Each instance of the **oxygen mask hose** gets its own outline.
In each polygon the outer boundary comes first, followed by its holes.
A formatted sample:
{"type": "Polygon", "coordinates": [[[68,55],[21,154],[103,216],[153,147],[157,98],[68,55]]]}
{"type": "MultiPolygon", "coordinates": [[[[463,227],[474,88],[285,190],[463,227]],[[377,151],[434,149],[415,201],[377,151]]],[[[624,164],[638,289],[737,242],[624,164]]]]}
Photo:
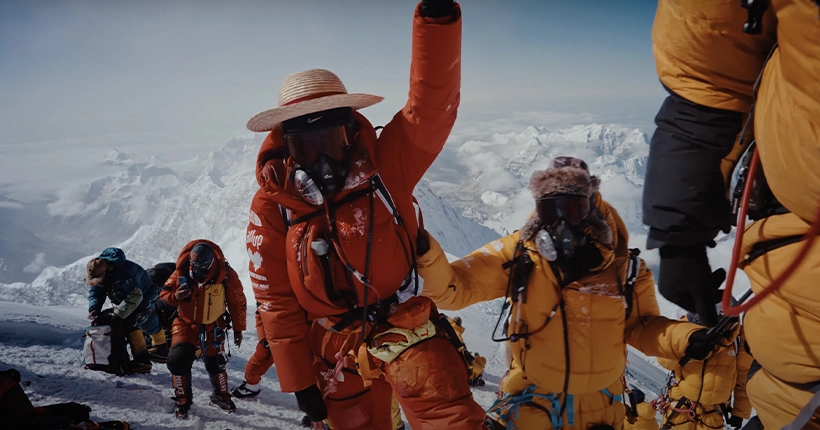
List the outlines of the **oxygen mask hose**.
{"type": "Polygon", "coordinates": [[[820,208],[819,206],[814,220],[803,239],[804,243],[799,253],[785,270],[757,295],[746,302],[741,302],[736,306],[732,306],[732,292],[735,276],[739,262],[743,236],[745,229],[745,222],[754,181],[755,174],[759,166],[759,153],[755,147],[749,169],[748,179],[745,185],[740,210],[737,221],[737,231],[725,288],[722,299],[722,309],[724,316],[735,317],[749,310],[767,296],[781,288],[801,264],[811,248],[820,231],[820,208]]]}

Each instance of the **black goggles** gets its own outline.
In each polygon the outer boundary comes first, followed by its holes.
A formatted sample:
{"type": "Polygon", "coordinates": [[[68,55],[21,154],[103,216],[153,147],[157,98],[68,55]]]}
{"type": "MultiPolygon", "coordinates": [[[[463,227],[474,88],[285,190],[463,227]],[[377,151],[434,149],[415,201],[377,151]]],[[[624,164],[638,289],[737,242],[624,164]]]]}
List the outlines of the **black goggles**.
{"type": "Polygon", "coordinates": [[[284,139],[290,154],[293,159],[297,164],[307,166],[314,164],[321,155],[325,155],[337,161],[341,161],[345,157],[346,150],[349,145],[348,132],[348,127],[344,125],[339,125],[331,127],[313,130],[306,130],[284,133],[284,139]]]}
{"type": "Polygon", "coordinates": [[[579,225],[589,215],[590,209],[590,201],[588,197],[572,195],[565,195],[563,196],[554,196],[546,197],[536,200],[536,211],[540,220],[542,225],[551,226],[562,220],[566,221],[572,225],[579,225]]]}
{"type": "Polygon", "coordinates": [[[203,280],[207,275],[213,263],[213,259],[201,262],[190,261],[190,268],[191,276],[195,279],[199,280],[203,280]]]}

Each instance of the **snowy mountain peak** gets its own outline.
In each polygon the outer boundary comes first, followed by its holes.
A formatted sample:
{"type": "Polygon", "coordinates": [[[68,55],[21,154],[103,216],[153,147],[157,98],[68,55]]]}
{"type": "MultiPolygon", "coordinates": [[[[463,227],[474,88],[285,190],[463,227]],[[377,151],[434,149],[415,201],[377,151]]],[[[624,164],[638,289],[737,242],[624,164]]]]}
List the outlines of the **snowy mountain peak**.
{"type": "Polygon", "coordinates": [[[433,189],[449,201],[458,205],[463,214],[501,233],[520,229],[535,205],[527,189],[529,180],[534,171],[546,168],[549,161],[555,157],[567,155],[585,159],[593,173],[603,179],[604,198],[611,196],[617,201],[630,229],[639,231],[643,229],[640,219],[640,195],[648,153],[648,139],[643,131],[618,125],[594,123],[561,128],[532,125],[524,126],[520,132],[496,133],[485,139],[473,139],[463,142],[449,142],[444,151],[428,173],[433,189]]]}
{"type": "MultiPolygon", "coordinates": [[[[178,164],[174,168],[134,161],[140,157],[115,154],[114,158],[123,161],[122,171],[65,193],[47,207],[51,217],[43,231],[50,237],[58,236],[69,242],[87,244],[81,249],[83,257],[63,268],[47,267],[31,283],[0,284],[0,299],[43,304],[84,304],[86,288],[83,282],[87,260],[107,246],[120,246],[125,252],[127,257],[148,267],[159,262],[175,260],[180,249],[189,241],[200,238],[211,239],[222,247],[227,258],[243,279],[247,279],[248,257],[245,248],[245,231],[249,218],[248,208],[258,185],[255,178],[255,159],[264,135],[236,137],[212,153],[178,164]]],[[[461,256],[497,238],[497,233],[466,218],[433,192],[426,181],[422,181],[414,192],[422,208],[425,225],[450,253],[461,256]]],[[[41,270],[46,263],[29,258],[16,263],[41,270]]],[[[22,235],[18,242],[37,240],[22,235]]],[[[247,294],[251,297],[250,282],[246,282],[247,294]]]]}

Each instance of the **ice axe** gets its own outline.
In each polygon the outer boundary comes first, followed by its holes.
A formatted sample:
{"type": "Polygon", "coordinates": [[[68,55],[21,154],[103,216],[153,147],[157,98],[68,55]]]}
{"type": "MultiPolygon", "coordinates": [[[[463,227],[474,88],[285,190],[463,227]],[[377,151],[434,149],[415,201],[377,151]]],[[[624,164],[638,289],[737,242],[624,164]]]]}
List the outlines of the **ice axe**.
{"type": "MultiPolygon", "coordinates": [[[[723,315],[716,326],[709,328],[705,336],[712,344],[717,344],[719,340],[726,337],[727,332],[735,328],[733,324],[730,327],[730,323],[737,322],[739,323],[739,318],[727,316],[723,315]]],[[[685,355],[679,360],[679,364],[682,368],[691,360],[691,356],[685,355]]],[[[751,295],[753,290],[749,289],[738,301],[738,303],[744,303],[751,295]]]]}

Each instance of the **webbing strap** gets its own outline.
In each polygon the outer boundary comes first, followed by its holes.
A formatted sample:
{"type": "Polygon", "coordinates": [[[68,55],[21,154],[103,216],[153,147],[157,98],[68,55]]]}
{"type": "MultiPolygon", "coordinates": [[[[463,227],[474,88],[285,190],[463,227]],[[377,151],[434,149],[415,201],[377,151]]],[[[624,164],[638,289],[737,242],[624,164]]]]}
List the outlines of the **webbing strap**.
{"type": "MultiPolygon", "coordinates": [[[[493,404],[487,411],[489,413],[496,413],[505,426],[507,430],[516,430],[514,423],[517,420],[522,406],[526,405],[530,406],[534,406],[548,413],[550,418],[553,429],[557,430],[563,427],[563,418],[560,414],[561,408],[561,400],[560,396],[553,393],[543,394],[533,392],[538,388],[534,385],[530,385],[520,394],[516,395],[506,394],[500,399],[496,400],[493,404]],[[545,399],[550,405],[549,409],[541,407],[532,401],[537,398],[545,399]],[[502,412],[505,408],[507,412],[502,412]]],[[[566,413],[566,426],[572,426],[575,424],[574,415],[575,410],[574,405],[574,396],[571,394],[566,394],[565,399],[566,405],[565,409],[566,413]]],[[[622,402],[624,397],[620,394],[615,396],[606,388],[599,391],[615,402],[622,402]]]]}
{"type": "Polygon", "coordinates": [[[612,395],[610,391],[605,388],[601,390],[602,393],[612,400],[612,402],[622,402],[623,398],[621,394],[617,395],[612,395]]]}
{"type": "Polygon", "coordinates": [[[820,383],[813,388],[814,395],[802,409],[793,421],[782,428],[782,430],[798,430],[806,427],[820,407],[820,383]]]}

